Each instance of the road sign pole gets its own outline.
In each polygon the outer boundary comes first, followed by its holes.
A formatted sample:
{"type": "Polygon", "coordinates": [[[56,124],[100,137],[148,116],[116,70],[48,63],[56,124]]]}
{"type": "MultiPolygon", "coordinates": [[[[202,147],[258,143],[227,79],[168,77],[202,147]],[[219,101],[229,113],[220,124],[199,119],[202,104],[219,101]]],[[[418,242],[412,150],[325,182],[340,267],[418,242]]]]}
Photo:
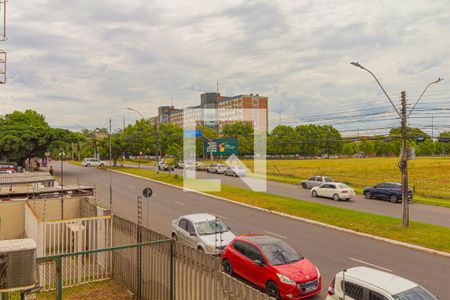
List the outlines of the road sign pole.
{"type": "Polygon", "coordinates": [[[402,152],[401,161],[400,165],[402,174],[402,211],[403,227],[408,229],[409,225],[409,210],[408,187],[408,183],[407,162],[408,158],[407,137],[407,121],[406,108],[407,104],[406,99],[406,92],[402,90],[401,97],[401,103],[402,107],[401,116],[402,124],[401,128],[402,132],[402,152]]]}

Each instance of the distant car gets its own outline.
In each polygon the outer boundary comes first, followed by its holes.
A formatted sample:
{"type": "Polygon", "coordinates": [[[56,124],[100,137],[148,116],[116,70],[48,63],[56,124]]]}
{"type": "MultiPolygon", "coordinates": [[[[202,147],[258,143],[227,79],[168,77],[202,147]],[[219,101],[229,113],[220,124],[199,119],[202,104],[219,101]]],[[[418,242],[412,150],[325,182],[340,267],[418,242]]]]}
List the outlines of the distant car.
{"type": "Polygon", "coordinates": [[[224,173],[225,175],[237,177],[245,177],[246,175],[246,169],[243,167],[238,166],[234,166],[232,167],[228,167],[224,173]]]}
{"type": "MultiPolygon", "coordinates": [[[[369,199],[377,198],[378,199],[386,199],[393,203],[400,202],[402,201],[402,186],[400,183],[388,182],[384,182],[371,187],[364,188],[363,193],[366,198],[369,199]]],[[[413,191],[408,187],[408,197],[411,201],[413,197],[413,191]]]]}
{"type": "Polygon", "coordinates": [[[196,167],[194,168],[198,171],[206,171],[207,169],[207,165],[203,162],[196,162],[196,167]]]}
{"type": "Polygon", "coordinates": [[[325,183],[317,187],[313,187],[310,194],[314,197],[324,197],[331,198],[337,201],[342,200],[349,200],[355,196],[355,192],[352,188],[347,185],[343,183],[337,183],[331,182],[329,183],[325,183]]]}
{"type": "Polygon", "coordinates": [[[159,163],[158,161],[158,169],[164,171],[173,171],[174,169],[174,167],[169,165],[164,161],[160,161],[159,163]]]}
{"type": "Polygon", "coordinates": [[[176,163],[174,167],[179,169],[183,169],[184,167],[184,162],[182,161],[180,161],[176,163]]]}
{"type": "Polygon", "coordinates": [[[194,165],[193,161],[185,161],[184,164],[184,168],[191,170],[194,170],[195,168],[195,163],[194,165]]]}
{"type": "Polygon", "coordinates": [[[314,176],[306,180],[301,181],[300,184],[303,188],[308,189],[318,186],[319,186],[324,183],[333,182],[332,178],[327,176],[314,176]]]}
{"type": "Polygon", "coordinates": [[[105,164],[105,162],[101,160],[94,158],[84,158],[82,162],[82,166],[87,167],[99,167],[97,166],[103,167],[105,164]]]}
{"type": "Polygon", "coordinates": [[[172,238],[208,254],[221,255],[226,247],[235,237],[235,236],[225,224],[223,224],[221,220],[215,216],[207,213],[200,213],[196,214],[184,215],[172,221],[172,238]]]}
{"type": "Polygon", "coordinates": [[[303,299],[314,295],[320,293],[322,285],[322,279],[318,268],[311,262],[300,254],[284,241],[273,237],[261,235],[244,235],[235,238],[227,247],[222,257],[222,263],[224,271],[230,275],[237,275],[266,291],[268,295],[277,299],[303,299]]]}
{"type": "Polygon", "coordinates": [[[413,282],[393,274],[367,267],[360,266],[348,269],[337,273],[330,285],[328,289],[328,294],[326,300],[355,299],[393,300],[413,300],[417,299],[426,300],[437,300],[437,298],[424,288],[413,282]]]}
{"type": "Polygon", "coordinates": [[[223,174],[226,171],[227,167],[226,165],[222,164],[212,164],[208,166],[206,171],[209,173],[223,174]]]}
{"type": "Polygon", "coordinates": [[[18,169],[15,165],[11,164],[0,164],[0,171],[7,171],[3,173],[14,173],[18,171],[18,169]]]}

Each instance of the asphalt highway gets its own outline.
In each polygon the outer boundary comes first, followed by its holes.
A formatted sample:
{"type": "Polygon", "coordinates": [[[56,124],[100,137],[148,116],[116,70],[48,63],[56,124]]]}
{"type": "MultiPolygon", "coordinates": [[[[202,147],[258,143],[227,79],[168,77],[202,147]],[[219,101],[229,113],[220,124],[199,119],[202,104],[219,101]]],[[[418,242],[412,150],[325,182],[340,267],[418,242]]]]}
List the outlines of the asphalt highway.
{"type": "MultiPolygon", "coordinates": [[[[386,200],[368,199],[361,195],[358,195],[353,199],[349,201],[335,201],[331,199],[325,198],[312,197],[309,190],[304,189],[297,185],[290,184],[271,181],[267,181],[267,192],[272,194],[329,205],[351,209],[360,211],[401,218],[402,214],[402,207],[401,203],[392,203],[386,200]]],[[[411,220],[432,224],[450,227],[450,208],[441,207],[416,203],[410,204],[410,216],[411,220]]],[[[226,176],[222,174],[212,174],[204,172],[197,172],[197,178],[202,179],[220,179],[223,184],[249,189],[249,188],[241,179],[230,176],[226,176]]],[[[183,170],[176,169],[174,172],[182,176],[183,170]]],[[[141,166],[141,168],[154,169],[153,167],[145,166],[141,166]]],[[[138,167],[138,165],[133,165],[129,164],[124,166],[133,167],[138,167]]]]}
{"type": "MultiPolygon", "coordinates": [[[[143,219],[144,225],[156,231],[169,235],[171,221],[181,215],[198,212],[206,212],[214,214],[222,218],[235,234],[260,233],[271,235],[285,240],[319,267],[323,277],[323,288],[322,293],[312,299],[324,299],[328,286],[336,272],[349,267],[363,265],[381,268],[414,281],[424,286],[442,299],[450,299],[447,295],[450,284],[450,258],[394,245],[388,243],[343,232],[299,221],[205,196],[126,175],[116,173],[112,173],[113,195],[113,213],[132,220],[136,220],[136,197],[141,194],[144,187],[151,187],[154,192],[152,197],[144,205],[144,214],[143,219]]],[[[98,200],[104,203],[105,207],[109,207],[109,172],[93,168],[86,168],[65,164],[64,171],[64,183],[71,184],[95,185],[97,189],[96,195],[98,200]]],[[[333,200],[323,200],[329,204],[333,204],[333,200]]],[[[391,206],[390,202],[382,205],[391,206]]],[[[57,176],[59,170],[55,169],[57,176]]]]}

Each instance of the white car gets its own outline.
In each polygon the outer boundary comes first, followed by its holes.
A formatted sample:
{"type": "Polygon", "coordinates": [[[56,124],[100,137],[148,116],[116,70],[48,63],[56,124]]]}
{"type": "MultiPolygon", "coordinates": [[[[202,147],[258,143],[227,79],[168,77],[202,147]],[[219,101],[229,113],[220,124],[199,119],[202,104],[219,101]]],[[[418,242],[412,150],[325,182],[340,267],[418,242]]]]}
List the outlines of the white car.
{"type": "Polygon", "coordinates": [[[225,224],[216,216],[206,213],[198,213],[196,214],[184,215],[172,221],[172,238],[208,254],[217,255],[221,255],[226,247],[235,237],[235,236],[225,224]]]}
{"type": "Polygon", "coordinates": [[[437,300],[437,298],[424,288],[413,282],[393,274],[367,267],[360,266],[348,269],[337,274],[331,283],[328,289],[328,295],[326,300],[338,300],[342,299],[351,300],[362,300],[366,299],[383,300],[409,300],[413,299],[430,300],[437,300]]]}
{"type": "Polygon", "coordinates": [[[246,175],[246,169],[243,167],[238,166],[234,166],[232,167],[228,167],[224,173],[225,175],[237,177],[245,177],[246,175]]]}
{"type": "Polygon", "coordinates": [[[102,161],[98,159],[94,158],[84,158],[82,162],[82,166],[86,167],[90,167],[91,166],[96,167],[100,166],[101,167],[105,165],[106,164],[102,161]]]}
{"type": "Polygon", "coordinates": [[[227,166],[223,164],[212,164],[207,167],[206,171],[209,173],[223,174],[227,169],[227,166]]]}
{"type": "Polygon", "coordinates": [[[349,200],[355,196],[355,191],[350,187],[343,183],[332,182],[328,183],[324,183],[317,187],[313,187],[310,194],[314,197],[324,197],[331,198],[337,201],[342,200],[349,200]]]}

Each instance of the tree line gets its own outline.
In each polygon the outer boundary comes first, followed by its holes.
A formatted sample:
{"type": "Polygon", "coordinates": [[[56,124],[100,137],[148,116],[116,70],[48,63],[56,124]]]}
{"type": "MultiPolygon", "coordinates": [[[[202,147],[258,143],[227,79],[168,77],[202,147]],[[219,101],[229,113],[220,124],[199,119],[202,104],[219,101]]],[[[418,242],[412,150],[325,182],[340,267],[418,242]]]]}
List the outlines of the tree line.
{"type": "MultiPolygon", "coordinates": [[[[58,159],[60,153],[65,152],[65,158],[69,159],[72,155],[76,158],[94,157],[97,153],[103,159],[109,158],[109,131],[105,128],[97,128],[93,130],[84,129],[79,132],[73,132],[66,129],[53,128],[48,125],[43,115],[31,110],[27,110],[23,112],[16,111],[10,114],[0,117],[0,156],[21,163],[30,157],[42,157],[46,154],[58,159]]],[[[267,154],[272,155],[313,157],[319,156],[344,155],[351,156],[362,152],[366,155],[375,156],[386,156],[399,155],[401,144],[401,133],[400,128],[393,128],[387,136],[378,136],[362,137],[351,139],[342,137],[340,132],[332,126],[309,124],[297,126],[277,125],[267,136],[267,154]]],[[[149,119],[141,119],[120,130],[113,132],[111,136],[111,155],[114,163],[123,156],[138,156],[142,153],[146,155],[168,155],[178,158],[182,158],[183,129],[173,124],[161,124],[157,126],[151,123],[149,119]]],[[[204,138],[197,138],[196,149],[198,157],[208,157],[208,153],[203,153],[203,144],[205,140],[219,138],[234,139],[238,141],[239,155],[253,155],[254,134],[252,124],[240,122],[225,124],[219,136],[214,129],[204,126],[198,126],[202,131],[204,138]]],[[[442,132],[437,140],[433,141],[429,135],[417,128],[408,128],[407,132],[409,147],[416,148],[416,155],[450,155],[450,131],[442,132]]]]}

